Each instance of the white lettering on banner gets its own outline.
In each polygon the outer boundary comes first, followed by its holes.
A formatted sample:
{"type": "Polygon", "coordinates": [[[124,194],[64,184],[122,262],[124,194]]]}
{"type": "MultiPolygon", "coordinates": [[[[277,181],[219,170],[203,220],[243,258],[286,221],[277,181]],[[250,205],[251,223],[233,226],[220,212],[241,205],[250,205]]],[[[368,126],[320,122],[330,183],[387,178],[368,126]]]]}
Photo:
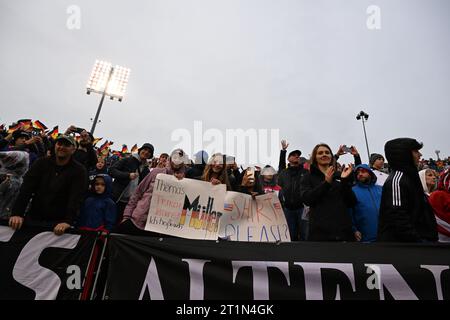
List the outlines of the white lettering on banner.
{"type": "Polygon", "coordinates": [[[289,262],[265,261],[232,261],[233,273],[233,283],[235,283],[237,274],[240,268],[245,267],[251,267],[253,276],[253,282],[254,300],[269,300],[269,292],[268,269],[269,267],[273,267],[278,269],[282,272],[286,279],[289,286],[290,286],[289,267],[289,262]]]}
{"type": "Polygon", "coordinates": [[[225,197],[224,212],[220,222],[219,236],[234,241],[263,242],[274,242],[279,241],[290,242],[290,238],[289,231],[285,216],[278,198],[275,192],[257,196],[254,200],[250,195],[236,192],[227,192],[225,197]]]}
{"type": "MultiPolygon", "coordinates": [[[[321,273],[321,269],[333,269],[338,270],[344,273],[350,281],[353,290],[355,293],[355,282],[353,265],[350,263],[320,263],[298,262],[294,262],[294,265],[298,265],[302,267],[304,271],[305,281],[305,286],[306,300],[323,300],[322,280],[321,273]]],[[[339,299],[341,294],[338,294],[339,299]]]]}
{"type": "Polygon", "coordinates": [[[421,265],[420,267],[424,269],[429,270],[433,274],[435,281],[437,293],[438,300],[443,300],[443,295],[441,281],[441,273],[445,270],[449,270],[450,268],[449,266],[437,265],[421,265]]]}
{"type": "Polygon", "coordinates": [[[400,274],[393,265],[389,264],[365,264],[365,266],[370,268],[375,271],[379,279],[379,286],[380,300],[385,300],[384,287],[390,293],[395,300],[418,300],[417,296],[414,293],[400,274]]]}
{"type": "Polygon", "coordinates": [[[152,256],[146,275],[141,291],[139,298],[139,300],[143,300],[143,297],[147,289],[151,300],[164,300],[164,298],[155,262],[152,256]]]}
{"type": "Polygon", "coordinates": [[[12,228],[4,226],[0,226],[0,242],[8,242],[12,237],[15,231],[12,228]]]}
{"type": "MultiPolygon", "coordinates": [[[[252,273],[253,293],[253,299],[258,300],[266,300],[270,299],[269,292],[269,285],[268,268],[272,267],[281,271],[286,279],[288,286],[291,286],[289,267],[290,263],[287,261],[231,261],[233,271],[232,282],[236,283],[238,271],[242,268],[249,267],[252,273]]],[[[293,262],[293,264],[302,268],[304,273],[304,283],[306,300],[324,300],[323,294],[322,269],[333,269],[341,272],[346,276],[350,283],[353,292],[356,292],[354,266],[350,263],[327,263],[305,262],[293,262]]],[[[417,297],[396,269],[391,264],[365,264],[366,267],[374,272],[380,285],[380,301],[385,299],[383,288],[389,291],[394,300],[404,300],[406,299],[415,300],[417,297]]],[[[204,265],[212,262],[208,260],[184,258],[181,260],[189,265],[190,287],[190,300],[199,300],[204,299],[204,265]]],[[[154,259],[152,258],[148,268],[145,280],[140,294],[139,299],[142,300],[146,291],[148,291],[151,300],[164,300],[161,284],[154,259]]],[[[421,265],[421,267],[432,272],[436,280],[436,285],[438,292],[438,298],[443,301],[442,288],[442,283],[439,279],[443,271],[450,269],[450,266],[434,265],[421,265]]],[[[337,284],[336,289],[335,300],[341,300],[342,296],[341,285],[337,284]]]]}
{"type": "Polygon", "coordinates": [[[53,232],[44,232],[36,235],[24,246],[17,260],[13,270],[13,278],[22,285],[31,289],[36,293],[35,300],[51,300],[56,299],[61,283],[60,277],[52,271],[39,265],[39,258],[43,250],[47,248],[52,247],[71,249],[75,248],[81,236],[80,235],[64,234],[60,236],[56,236],[53,232]]]}
{"type": "Polygon", "coordinates": [[[203,270],[204,266],[207,262],[211,262],[210,260],[188,259],[182,259],[182,261],[187,263],[189,267],[190,281],[190,300],[204,300],[204,291],[203,270]]]}

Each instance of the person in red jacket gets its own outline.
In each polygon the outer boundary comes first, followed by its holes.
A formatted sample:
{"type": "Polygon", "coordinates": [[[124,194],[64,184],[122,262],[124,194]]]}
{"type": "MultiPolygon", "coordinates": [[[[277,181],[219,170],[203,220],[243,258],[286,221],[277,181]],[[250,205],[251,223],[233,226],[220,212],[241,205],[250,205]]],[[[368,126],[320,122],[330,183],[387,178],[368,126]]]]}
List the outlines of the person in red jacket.
{"type": "Polygon", "coordinates": [[[438,189],[436,191],[432,192],[429,198],[429,201],[434,211],[436,220],[439,239],[440,242],[450,242],[450,167],[440,174],[438,185],[438,189]]]}

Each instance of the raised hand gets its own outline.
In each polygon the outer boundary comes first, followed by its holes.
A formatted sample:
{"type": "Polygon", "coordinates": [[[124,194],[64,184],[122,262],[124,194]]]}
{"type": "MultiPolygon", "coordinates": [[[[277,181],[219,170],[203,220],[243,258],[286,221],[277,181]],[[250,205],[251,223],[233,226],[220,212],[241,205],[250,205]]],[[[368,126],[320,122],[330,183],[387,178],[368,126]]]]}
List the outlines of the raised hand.
{"type": "Polygon", "coordinates": [[[331,167],[328,167],[326,171],[325,178],[326,182],[330,183],[331,184],[333,180],[333,177],[335,170],[333,166],[329,166],[331,167]]]}
{"type": "Polygon", "coordinates": [[[353,170],[353,166],[354,165],[350,164],[349,165],[345,167],[341,174],[341,178],[346,178],[350,176],[352,174],[353,170]]]}
{"type": "Polygon", "coordinates": [[[289,145],[289,143],[285,140],[281,140],[282,150],[287,150],[287,149],[289,145]]]}

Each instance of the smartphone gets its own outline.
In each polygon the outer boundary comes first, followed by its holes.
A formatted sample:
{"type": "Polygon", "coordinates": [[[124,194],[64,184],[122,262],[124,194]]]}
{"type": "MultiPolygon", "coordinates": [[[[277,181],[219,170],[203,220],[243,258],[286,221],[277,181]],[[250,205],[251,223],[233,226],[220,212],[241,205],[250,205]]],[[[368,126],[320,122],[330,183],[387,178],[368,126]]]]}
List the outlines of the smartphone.
{"type": "Polygon", "coordinates": [[[343,151],[347,153],[351,153],[352,149],[348,147],[345,145],[343,147],[343,151]]]}
{"type": "Polygon", "coordinates": [[[83,128],[75,127],[73,130],[73,132],[80,134],[82,134],[80,133],[86,130],[83,128]]]}

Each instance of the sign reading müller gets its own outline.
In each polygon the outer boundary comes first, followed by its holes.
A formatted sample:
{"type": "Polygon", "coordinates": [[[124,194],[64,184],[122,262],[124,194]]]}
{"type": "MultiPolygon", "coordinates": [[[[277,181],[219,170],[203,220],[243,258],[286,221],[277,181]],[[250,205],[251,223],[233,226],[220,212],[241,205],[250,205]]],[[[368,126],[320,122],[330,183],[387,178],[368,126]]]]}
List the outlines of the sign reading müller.
{"type": "Polygon", "coordinates": [[[172,175],[158,174],[155,181],[151,203],[145,229],[150,231],[191,239],[215,240],[218,238],[219,220],[223,213],[224,201],[227,187],[223,184],[213,186],[211,183],[190,179],[185,179],[179,180],[172,175]]]}
{"type": "Polygon", "coordinates": [[[235,192],[227,192],[225,199],[224,210],[224,214],[221,219],[219,237],[228,238],[233,241],[262,242],[291,241],[288,227],[284,213],[276,193],[270,193],[257,196],[253,199],[251,195],[235,192]]]}

